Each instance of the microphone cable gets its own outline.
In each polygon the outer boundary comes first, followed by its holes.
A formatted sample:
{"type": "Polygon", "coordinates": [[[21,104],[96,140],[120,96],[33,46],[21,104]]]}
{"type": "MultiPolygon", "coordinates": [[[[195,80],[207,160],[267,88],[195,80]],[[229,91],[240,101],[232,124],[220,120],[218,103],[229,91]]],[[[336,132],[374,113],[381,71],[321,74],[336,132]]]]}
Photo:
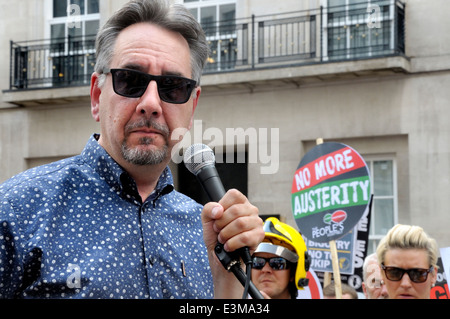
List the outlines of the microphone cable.
{"type": "MultiPolygon", "coordinates": [[[[204,144],[193,144],[184,152],[184,163],[186,167],[191,173],[195,175],[210,200],[217,202],[225,195],[225,190],[215,167],[215,157],[213,152],[210,147],[204,144]]],[[[260,292],[251,281],[252,261],[248,246],[229,253],[224,250],[222,244],[217,243],[215,247],[215,253],[222,265],[229,271],[233,272],[236,277],[244,287],[243,300],[249,293],[255,299],[265,299],[260,292]],[[246,275],[243,271],[240,265],[240,259],[242,259],[246,265],[246,275]]]]}
{"type": "Polygon", "coordinates": [[[248,299],[248,291],[251,280],[252,261],[250,253],[248,247],[244,247],[240,249],[240,254],[243,261],[246,266],[246,277],[242,299],[248,299]]]}

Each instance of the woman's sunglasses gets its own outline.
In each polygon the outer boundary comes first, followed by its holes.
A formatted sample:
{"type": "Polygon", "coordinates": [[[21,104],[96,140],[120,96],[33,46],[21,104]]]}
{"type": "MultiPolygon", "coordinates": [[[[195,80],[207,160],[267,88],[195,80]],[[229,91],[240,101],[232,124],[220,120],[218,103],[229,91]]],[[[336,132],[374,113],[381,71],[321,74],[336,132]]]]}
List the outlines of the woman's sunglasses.
{"type": "Polygon", "coordinates": [[[417,268],[411,269],[404,269],[396,267],[385,266],[384,264],[381,264],[381,267],[384,271],[387,279],[394,281],[400,281],[405,273],[407,273],[411,281],[417,283],[422,283],[426,281],[429,273],[433,270],[433,266],[428,269],[417,268]]]}
{"type": "Polygon", "coordinates": [[[157,84],[157,88],[160,99],[165,102],[175,104],[182,104],[188,101],[192,92],[196,85],[196,81],[183,77],[171,75],[163,75],[157,76],[130,69],[111,69],[104,72],[105,74],[110,73],[112,74],[114,92],[119,95],[130,98],[139,98],[144,94],[150,81],[154,80],[157,84]]]}
{"type": "Polygon", "coordinates": [[[252,262],[252,268],[254,269],[261,270],[265,265],[267,261],[269,262],[269,266],[274,270],[281,270],[288,269],[289,267],[289,262],[285,259],[281,257],[264,258],[262,257],[253,257],[252,262]]]}

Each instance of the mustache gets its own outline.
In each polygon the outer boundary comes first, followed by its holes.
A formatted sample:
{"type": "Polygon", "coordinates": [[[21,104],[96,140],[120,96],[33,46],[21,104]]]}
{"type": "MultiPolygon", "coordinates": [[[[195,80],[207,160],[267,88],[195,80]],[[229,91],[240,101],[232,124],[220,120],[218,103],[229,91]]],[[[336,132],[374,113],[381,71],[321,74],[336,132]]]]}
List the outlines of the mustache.
{"type": "Polygon", "coordinates": [[[145,127],[145,128],[157,130],[160,133],[167,139],[169,137],[170,131],[167,125],[163,124],[157,122],[152,119],[140,119],[140,120],[133,122],[127,124],[124,129],[126,134],[127,134],[136,129],[145,127]]]}

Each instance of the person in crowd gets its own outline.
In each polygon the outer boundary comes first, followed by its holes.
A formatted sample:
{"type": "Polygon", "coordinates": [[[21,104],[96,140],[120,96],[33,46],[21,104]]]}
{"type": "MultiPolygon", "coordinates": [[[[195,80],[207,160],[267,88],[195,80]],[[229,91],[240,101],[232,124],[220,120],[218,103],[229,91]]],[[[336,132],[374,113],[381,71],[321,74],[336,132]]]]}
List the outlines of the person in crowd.
{"type": "Polygon", "coordinates": [[[280,221],[274,217],[270,217],[265,220],[264,226],[265,236],[263,242],[259,244],[252,257],[252,277],[255,287],[272,299],[296,299],[299,289],[304,289],[308,284],[308,280],[306,276],[310,263],[310,258],[307,252],[306,245],[301,235],[296,229],[289,225],[280,221]]]}
{"type": "Polygon", "coordinates": [[[388,297],[387,291],[381,276],[381,269],[378,262],[377,257],[375,252],[366,257],[364,261],[363,268],[363,277],[362,288],[366,299],[387,299],[388,297]]]}
{"type": "Polygon", "coordinates": [[[437,278],[437,269],[438,250],[436,241],[432,238],[419,226],[396,224],[381,240],[377,248],[377,257],[382,270],[382,276],[390,299],[430,299],[431,288],[435,285],[437,278]]]}
{"type": "MultiPolygon", "coordinates": [[[[352,287],[347,284],[343,283],[341,283],[342,300],[343,299],[358,299],[358,295],[356,290],[352,287]]],[[[335,285],[334,281],[323,288],[323,298],[326,299],[336,299],[336,291],[335,285]]]]}
{"type": "Polygon", "coordinates": [[[240,298],[244,289],[237,279],[223,267],[213,251],[218,240],[230,252],[247,245],[252,253],[264,237],[263,224],[256,207],[239,191],[230,189],[218,203],[210,202],[203,207],[191,199],[174,190],[172,175],[168,166],[173,148],[182,138],[179,133],[190,129],[201,92],[200,79],[208,55],[209,47],[200,25],[187,9],[180,5],[171,5],[161,0],[132,0],[114,13],[98,32],[96,40],[96,66],[91,78],[91,114],[100,124],[100,134],[92,134],[80,155],[28,170],[13,177],[0,186],[0,298],[212,298],[240,298]]]}

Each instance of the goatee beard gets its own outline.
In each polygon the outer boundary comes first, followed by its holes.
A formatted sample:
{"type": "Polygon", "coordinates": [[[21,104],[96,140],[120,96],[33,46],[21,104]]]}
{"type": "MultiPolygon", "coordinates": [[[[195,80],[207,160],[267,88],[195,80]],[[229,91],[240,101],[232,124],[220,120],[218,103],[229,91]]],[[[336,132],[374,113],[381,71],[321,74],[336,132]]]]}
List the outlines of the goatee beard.
{"type": "MultiPolygon", "coordinates": [[[[125,137],[121,147],[121,152],[124,159],[131,164],[143,166],[146,165],[152,165],[161,164],[168,156],[169,150],[168,146],[169,130],[167,126],[148,119],[142,119],[140,121],[128,124],[125,128],[125,136],[128,136],[128,133],[135,129],[144,127],[148,128],[152,128],[159,131],[164,138],[165,142],[161,148],[157,149],[142,149],[138,147],[134,148],[130,148],[127,142],[127,137],[125,137]]],[[[139,145],[149,145],[153,143],[153,138],[144,137],[139,139],[139,145]]]]}

